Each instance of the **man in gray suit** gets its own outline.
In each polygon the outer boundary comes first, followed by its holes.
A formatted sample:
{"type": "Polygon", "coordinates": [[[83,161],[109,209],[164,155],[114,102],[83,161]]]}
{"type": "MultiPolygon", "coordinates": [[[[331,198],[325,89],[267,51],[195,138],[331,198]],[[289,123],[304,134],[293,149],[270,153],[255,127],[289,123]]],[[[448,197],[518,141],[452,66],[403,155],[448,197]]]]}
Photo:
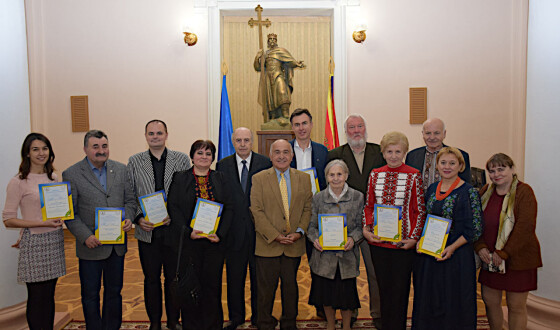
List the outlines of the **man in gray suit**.
{"type": "Polygon", "coordinates": [[[167,317],[167,329],[182,329],[179,323],[180,305],[175,299],[171,291],[171,283],[176,272],[177,260],[173,256],[172,248],[168,244],[168,228],[169,220],[165,220],[162,226],[154,227],[153,223],[145,219],[138,198],[139,197],[163,190],[167,196],[173,175],[177,171],[188,170],[191,166],[189,156],[181,152],[170,150],[165,146],[168,137],[167,126],[163,121],[155,119],[148,122],[145,127],[145,136],[149,149],[129,157],[127,168],[129,177],[134,193],[137,204],[135,220],[135,236],[138,240],[139,255],[144,277],[144,296],[146,310],[150,321],[150,330],[161,330],[162,302],[161,274],[163,267],[164,278],[165,306],[167,317]]]}
{"type": "Polygon", "coordinates": [[[128,181],[125,165],[115,161],[109,160],[109,148],[107,135],[100,130],[91,130],[84,136],[84,150],[86,157],[63,172],[63,180],[70,182],[75,216],[74,220],[66,221],[66,225],[76,239],[76,254],[79,259],[79,273],[80,279],[83,311],[87,329],[115,330],[120,328],[122,317],[122,300],[121,291],[123,283],[124,256],[127,250],[126,241],[126,234],[124,244],[103,244],[95,237],[96,207],[125,207],[125,218],[122,229],[126,232],[132,228],[132,223],[130,219],[135,215],[136,205],[131,187],[128,181]],[[102,315],[100,311],[100,299],[99,295],[102,275],[104,290],[102,315]]]}

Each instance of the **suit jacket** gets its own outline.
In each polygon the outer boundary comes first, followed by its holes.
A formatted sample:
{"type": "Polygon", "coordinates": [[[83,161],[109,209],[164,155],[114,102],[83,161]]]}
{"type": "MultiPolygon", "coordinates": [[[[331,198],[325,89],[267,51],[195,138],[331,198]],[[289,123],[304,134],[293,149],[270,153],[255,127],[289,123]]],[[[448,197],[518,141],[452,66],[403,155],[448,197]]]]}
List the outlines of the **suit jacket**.
{"type": "Polygon", "coordinates": [[[241,185],[236,157],[236,154],[231,155],[219,161],[216,166],[217,171],[223,172],[228,179],[230,190],[232,194],[234,215],[230,229],[230,233],[226,239],[226,245],[230,248],[237,251],[240,250],[244,242],[248,241],[250,246],[254,246],[255,236],[255,230],[250,211],[250,196],[253,175],[272,166],[271,162],[269,158],[260,154],[253,152],[251,157],[251,161],[248,165],[248,174],[246,191],[244,192],[241,185]]]}
{"type": "MultiPolygon", "coordinates": [[[[422,175],[425,159],[426,149],[426,145],[415,149],[409,152],[406,157],[405,164],[410,166],[419,170],[422,175]]],[[[459,149],[463,156],[465,163],[465,167],[464,171],[459,173],[459,177],[466,182],[470,184],[471,180],[471,174],[469,156],[465,151],[459,149]]],[[[446,144],[442,146],[447,147],[446,144]]]]}
{"type": "MultiPolygon", "coordinates": [[[[168,204],[168,210],[171,220],[169,227],[169,244],[176,252],[179,244],[179,241],[183,226],[186,226],[183,248],[189,244],[190,236],[192,229],[190,225],[197,199],[195,189],[195,177],[192,170],[178,171],[174,175],[169,189],[168,204]]],[[[211,170],[209,180],[214,190],[214,198],[216,202],[223,204],[222,212],[216,234],[220,239],[219,246],[225,246],[224,241],[227,236],[230,227],[233,209],[230,197],[231,193],[228,189],[227,181],[223,173],[211,170]]]]}
{"type": "MultiPolygon", "coordinates": [[[[328,150],[325,146],[315,142],[311,140],[312,152],[312,167],[316,167],[317,174],[320,190],[325,189],[327,185],[324,172],[325,167],[328,162],[328,150]]],[[[294,156],[290,166],[297,169],[297,162],[294,150],[294,156]]],[[[289,142],[293,150],[295,138],[289,142]]]]}
{"type": "MultiPolygon", "coordinates": [[[[250,208],[255,222],[256,238],[255,255],[263,257],[277,257],[283,254],[289,257],[301,257],[305,252],[305,238],[303,237],[290,245],[282,245],[274,240],[282,233],[286,225],[285,213],[276,172],[274,168],[270,168],[253,176],[253,183],[251,191],[251,204],[250,208]]],[[[309,175],[296,169],[290,168],[291,197],[289,215],[291,234],[299,228],[307,231],[311,215],[311,206],[312,196],[309,175]]]]}
{"type": "Polygon", "coordinates": [[[373,169],[386,165],[386,162],[382,155],[379,145],[372,143],[366,143],[362,172],[360,172],[351,148],[347,143],[330,151],[328,155],[330,161],[334,159],[342,159],[347,165],[349,169],[349,176],[347,180],[348,185],[366,195],[368,180],[370,173],[373,169]]]}
{"type": "MultiPolygon", "coordinates": [[[[142,209],[139,203],[138,197],[146,195],[155,192],[155,184],[154,173],[150,154],[148,150],[138,153],[130,157],[127,166],[128,175],[133,189],[136,203],[136,213],[134,219],[143,214],[142,209]]],[[[181,152],[173,151],[168,149],[166,159],[164,175],[164,190],[167,196],[171,182],[174,172],[190,169],[191,165],[189,156],[181,152]]],[[[145,232],[138,224],[135,228],[135,237],[139,240],[147,243],[151,243],[152,232],[145,232]]],[[[164,226],[156,229],[166,231],[168,227],[164,226]]]]}
{"type": "Polygon", "coordinates": [[[70,181],[75,219],[64,222],[76,239],[76,254],[78,258],[86,260],[100,260],[108,258],[114,248],[119,257],[127,252],[126,240],[124,245],[104,245],[91,249],[84,244],[87,238],[94,234],[95,220],[95,208],[100,207],[125,207],[125,218],[133,220],[136,208],[133,191],[127,176],[126,165],[112,160],[107,160],[107,191],[104,190],[91,168],[86,158],[73,165],[63,172],[63,181],[70,181]]]}

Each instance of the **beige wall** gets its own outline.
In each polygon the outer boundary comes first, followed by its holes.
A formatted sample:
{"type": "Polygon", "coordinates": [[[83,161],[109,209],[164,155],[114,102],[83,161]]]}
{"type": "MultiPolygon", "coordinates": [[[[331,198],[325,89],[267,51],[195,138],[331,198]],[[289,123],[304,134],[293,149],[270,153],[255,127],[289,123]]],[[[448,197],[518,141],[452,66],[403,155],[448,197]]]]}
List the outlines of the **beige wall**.
{"type": "MultiPolygon", "coordinates": [[[[186,152],[194,139],[208,136],[207,38],[206,17],[200,15],[199,43],[191,48],[182,44],[181,21],[194,15],[193,1],[172,1],[156,2],[144,0],[115,2],[106,0],[68,1],[51,1],[27,0],[30,63],[32,122],[33,129],[45,132],[53,141],[57,155],[57,167],[63,169],[84,156],[81,148],[83,133],[71,133],[69,101],[71,95],[89,95],[91,127],[106,130],[111,142],[111,158],[124,161],[132,154],[146,148],[142,135],[144,122],[157,116],[170,124],[170,147],[186,152]]],[[[367,39],[364,44],[355,44],[348,34],[348,113],[360,112],[368,119],[369,141],[378,142],[384,133],[391,130],[401,130],[409,136],[411,147],[421,146],[420,125],[408,125],[408,87],[428,87],[428,115],[442,117],[448,126],[447,143],[467,150],[471,155],[473,165],[482,167],[489,156],[499,151],[511,154],[522,173],[523,165],[527,0],[437,0],[428,2],[411,0],[379,1],[362,1],[359,8],[349,8],[347,19],[349,26],[362,19],[368,23],[367,39]]]]}

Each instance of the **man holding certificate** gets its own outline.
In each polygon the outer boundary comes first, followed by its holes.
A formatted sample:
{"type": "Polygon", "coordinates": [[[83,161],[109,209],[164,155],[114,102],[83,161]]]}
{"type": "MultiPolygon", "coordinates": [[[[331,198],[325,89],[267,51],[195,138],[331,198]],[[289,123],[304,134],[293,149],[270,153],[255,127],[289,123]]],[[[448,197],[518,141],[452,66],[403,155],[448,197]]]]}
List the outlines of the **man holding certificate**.
{"type": "Polygon", "coordinates": [[[172,257],[172,250],[168,243],[169,230],[167,225],[169,221],[165,202],[174,172],[188,170],[191,166],[189,156],[181,152],[170,150],[165,146],[168,137],[167,126],[162,120],[150,120],[145,127],[145,136],[149,149],[134,155],[129,158],[127,167],[129,178],[133,188],[137,205],[135,221],[135,236],[138,240],[139,255],[144,275],[144,297],[146,309],[151,324],[149,329],[154,330],[161,329],[162,305],[162,297],[161,274],[163,269],[164,279],[165,305],[168,329],[180,329],[179,319],[180,313],[180,306],[170,291],[171,282],[175,274],[177,260],[172,257]]]}
{"type": "Polygon", "coordinates": [[[136,207],[134,195],[127,177],[126,166],[118,162],[109,160],[109,148],[107,135],[100,130],[91,130],[84,136],[84,151],[87,157],[63,171],[63,178],[71,184],[75,216],[74,220],[66,221],[67,227],[76,238],[76,254],[79,259],[79,270],[84,318],[88,329],[120,329],[122,316],[122,300],[121,291],[123,283],[124,256],[127,250],[125,233],[131,229],[136,207]],[[104,291],[103,311],[100,313],[100,299],[99,294],[102,276],[104,291]]]}
{"type": "Polygon", "coordinates": [[[388,165],[372,170],[369,178],[367,195],[363,219],[363,234],[370,245],[372,258],[376,273],[380,292],[382,320],[382,328],[394,330],[406,329],[407,310],[408,304],[412,269],[416,254],[415,248],[423,227],[425,216],[425,208],[421,180],[419,171],[402,163],[408,149],[408,138],[400,132],[391,132],[384,135],[380,144],[382,153],[388,165]]]}
{"type": "Polygon", "coordinates": [[[257,323],[259,330],[273,330],[279,321],[272,315],[275,294],[280,278],[282,282],[282,316],[280,325],[282,329],[296,329],[296,319],[298,312],[298,286],[296,278],[301,257],[305,252],[305,243],[304,236],[310,221],[312,193],[308,174],[290,168],[293,152],[290,144],[285,140],[277,140],[271,146],[270,152],[273,168],[261,172],[253,176],[253,183],[251,193],[251,211],[255,222],[256,238],[256,247],[255,251],[257,268],[258,300],[259,307],[257,323]]]}

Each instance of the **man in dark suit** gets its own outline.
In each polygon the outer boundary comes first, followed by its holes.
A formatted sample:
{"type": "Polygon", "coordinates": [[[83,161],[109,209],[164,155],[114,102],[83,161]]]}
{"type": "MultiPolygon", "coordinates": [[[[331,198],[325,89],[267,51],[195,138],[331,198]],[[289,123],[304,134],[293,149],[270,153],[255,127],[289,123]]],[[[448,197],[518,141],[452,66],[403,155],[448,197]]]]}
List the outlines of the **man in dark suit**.
{"type": "MultiPolygon", "coordinates": [[[[407,154],[405,162],[406,164],[419,170],[422,174],[424,192],[430,184],[440,181],[440,176],[437,170],[436,158],[439,151],[444,147],[443,141],[446,136],[446,131],[444,122],[438,118],[432,118],[425,121],[423,125],[422,135],[426,146],[414,149],[407,154]]],[[[466,182],[470,184],[471,178],[471,174],[469,156],[465,151],[459,149],[463,156],[465,163],[465,169],[459,173],[459,177],[466,182]]]]}
{"type": "MultiPolygon", "coordinates": [[[[380,167],[386,164],[378,144],[367,142],[367,132],[365,120],[360,114],[351,114],[345,119],[344,128],[348,143],[329,151],[329,161],[335,159],[343,159],[349,168],[349,175],[347,181],[349,186],[363,193],[366,199],[367,186],[370,173],[373,169],[380,167]]],[[[381,319],[379,291],[368,244],[366,240],[363,240],[359,243],[366,270],[369,288],[370,308],[370,314],[376,327],[380,330],[381,319]]],[[[357,317],[357,311],[353,312],[352,321],[355,321],[357,317]]]]}
{"type": "Polygon", "coordinates": [[[156,227],[145,218],[137,197],[146,195],[163,190],[167,196],[174,172],[190,169],[191,165],[189,155],[166,148],[166,142],[168,137],[167,126],[162,120],[150,120],[145,127],[145,137],[149,147],[147,151],[138,153],[130,157],[127,165],[128,175],[134,191],[135,200],[137,204],[136,215],[134,221],[136,225],[135,236],[138,240],[139,255],[144,277],[144,296],[146,310],[150,321],[150,330],[161,330],[162,304],[161,274],[163,267],[164,278],[165,306],[167,317],[167,328],[173,330],[182,329],[179,323],[180,305],[171,291],[171,284],[176,272],[177,260],[173,258],[172,248],[168,245],[169,237],[168,220],[165,220],[163,225],[156,227]]]}
{"type": "Polygon", "coordinates": [[[305,252],[305,242],[303,238],[308,227],[311,215],[311,204],[312,196],[309,175],[290,167],[293,155],[292,146],[285,140],[277,140],[271,145],[270,156],[273,168],[262,171],[254,176],[251,192],[251,204],[250,208],[255,222],[256,240],[255,254],[257,270],[258,293],[258,316],[257,323],[259,330],[273,330],[279,321],[272,316],[275,295],[279,279],[281,280],[282,312],[280,329],[296,330],[296,319],[298,312],[298,295],[297,272],[302,256],[305,252]]]}
{"type": "Polygon", "coordinates": [[[116,330],[120,328],[122,317],[122,300],[121,291],[123,284],[124,256],[127,250],[125,234],[125,244],[103,244],[95,237],[96,207],[125,207],[125,219],[122,228],[126,232],[132,228],[131,219],[135,217],[136,205],[130,183],[127,178],[126,166],[118,162],[109,160],[109,148],[107,135],[100,130],[92,130],[86,133],[84,140],[84,151],[87,157],[63,171],[63,180],[70,182],[75,216],[74,220],[66,221],[66,225],[76,239],[76,254],[79,259],[79,270],[84,318],[88,329],[116,330]],[[102,315],[100,311],[100,299],[99,294],[102,276],[104,290],[102,315]]]}
{"type": "Polygon", "coordinates": [[[228,313],[230,322],[224,329],[235,329],[245,322],[246,313],[245,308],[245,284],[247,272],[247,266],[249,264],[251,289],[251,323],[257,325],[257,288],[255,258],[255,230],[250,211],[250,195],[253,175],[272,166],[268,157],[252,152],[253,138],[252,132],[248,128],[240,127],[235,130],[232,135],[232,142],[236,153],[221,160],[217,163],[217,171],[223,172],[228,179],[234,202],[234,214],[233,221],[226,239],[226,255],[225,259],[226,267],[228,313]]]}

